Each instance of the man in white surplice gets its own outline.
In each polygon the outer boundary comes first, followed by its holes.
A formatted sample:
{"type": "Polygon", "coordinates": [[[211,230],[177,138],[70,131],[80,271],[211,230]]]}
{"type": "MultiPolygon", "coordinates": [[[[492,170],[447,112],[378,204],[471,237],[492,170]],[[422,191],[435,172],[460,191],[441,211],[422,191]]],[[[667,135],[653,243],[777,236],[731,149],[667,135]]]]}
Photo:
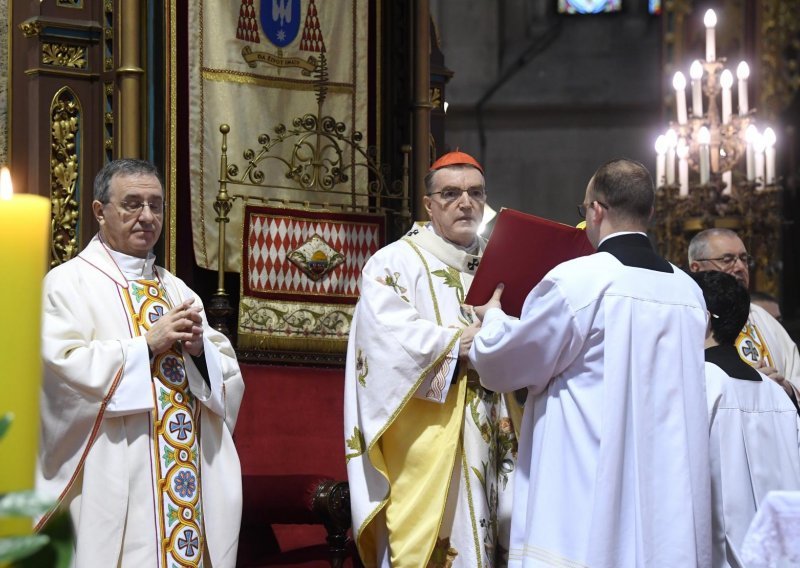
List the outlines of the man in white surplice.
{"type": "MultiPolygon", "coordinates": [[[[749,317],[736,340],[735,345],[742,359],[779,384],[796,403],[800,401],[800,358],[797,346],[780,323],[763,308],[752,302],[749,317]]],[[[702,231],[693,237],[688,248],[689,269],[693,272],[708,270],[717,270],[730,274],[736,278],[745,289],[749,289],[750,279],[749,269],[752,260],[739,236],[733,230],[722,228],[714,228],[702,231]]]]}
{"type": "Polygon", "coordinates": [[[741,550],[746,533],[764,497],[772,490],[800,491],[800,424],[796,407],[781,387],[741,359],[734,344],[747,319],[750,311],[750,300],[746,291],[733,276],[717,271],[698,272],[694,276],[702,291],[711,316],[706,338],[705,365],[710,426],[710,454],[712,474],[713,532],[714,543],[713,554],[715,567],[744,567],[741,550]]]}
{"type": "Polygon", "coordinates": [[[241,509],[241,472],[231,435],[245,387],[233,349],[226,337],[208,326],[199,297],[175,276],[156,265],[152,249],[161,232],[164,212],[163,188],[154,165],[140,160],[117,160],[108,163],[95,177],[93,211],[101,229],[77,257],[51,270],[44,281],[42,427],[36,489],[70,513],[76,537],[74,564],[82,568],[196,566],[235,567],[241,509]]]}
{"type": "Polygon", "coordinates": [[[482,167],[469,155],[452,151],[435,162],[426,178],[424,203],[431,223],[418,223],[401,239],[379,250],[364,266],[348,347],[345,394],[345,439],[354,535],[362,559],[367,566],[420,567],[487,567],[504,565],[507,549],[511,494],[510,477],[516,458],[516,440],[503,397],[481,387],[465,356],[480,324],[464,301],[485,244],[477,234],[486,197],[482,167]]]}
{"type": "Polygon", "coordinates": [[[709,566],[710,562],[710,491],[708,445],[708,422],[703,381],[703,346],[707,316],[701,292],[689,276],[654,253],[645,231],[653,210],[654,188],[649,172],[638,162],[622,159],[603,164],[590,180],[579,212],[586,217],[587,236],[599,252],[558,265],[529,293],[518,321],[501,311],[501,286],[487,305],[475,308],[484,323],[473,343],[469,356],[486,387],[503,393],[526,386],[529,392],[523,416],[513,509],[509,566],[589,566],[596,568],[709,566]]]}

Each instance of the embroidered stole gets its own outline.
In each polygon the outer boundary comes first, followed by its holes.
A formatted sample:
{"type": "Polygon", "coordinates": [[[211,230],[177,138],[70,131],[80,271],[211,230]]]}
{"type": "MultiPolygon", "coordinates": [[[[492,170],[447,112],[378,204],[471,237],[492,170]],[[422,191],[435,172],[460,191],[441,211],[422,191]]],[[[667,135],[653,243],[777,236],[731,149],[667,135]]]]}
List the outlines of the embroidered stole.
{"type": "MultiPolygon", "coordinates": [[[[155,506],[159,548],[159,565],[170,568],[174,566],[202,567],[205,546],[200,482],[199,405],[190,391],[182,353],[176,344],[165,352],[154,357],[151,364],[154,405],[151,422],[153,428],[151,456],[155,506]]],[[[129,287],[122,290],[135,336],[141,336],[173,306],[160,282],[156,280],[129,281],[129,287]]]]}
{"type": "Polygon", "coordinates": [[[775,363],[766,343],[756,326],[748,319],[744,327],[735,341],[735,345],[741,359],[752,366],[757,367],[760,360],[763,358],[768,366],[775,367],[775,363]]]}

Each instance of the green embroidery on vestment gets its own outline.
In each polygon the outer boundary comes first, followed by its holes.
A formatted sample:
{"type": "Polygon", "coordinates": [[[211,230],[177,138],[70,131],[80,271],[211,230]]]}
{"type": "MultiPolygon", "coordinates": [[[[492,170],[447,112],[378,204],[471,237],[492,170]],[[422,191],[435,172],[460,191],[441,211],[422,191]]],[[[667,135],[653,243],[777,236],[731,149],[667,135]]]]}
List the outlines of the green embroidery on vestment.
{"type": "Polygon", "coordinates": [[[359,348],[357,351],[356,368],[357,377],[359,382],[362,386],[366,387],[366,378],[369,371],[367,358],[362,349],[359,348]]]}
{"type": "Polygon", "coordinates": [[[354,458],[363,454],[366,447],[366,443],[363,434],[358,427],[354,427],[354,433],[346,442],[347,447],[355,451],[354,453],[346,454],[345,457],[347,462],[354,458]]]}
{"type": "Polygon", "coordinates": [[[433,271],[431,274],[443,278],[446,285],[451,288],[455,288],[456,292],[459,305],[464,302],[465,296],[464,290],[459,271],[453,267],[447,266],[446,268],[433,271]]]}
{"type": "Polygon", "coordinates": [[[170,394],[166,389],[161,388],[160,390],[159,399],[162,409],[171,403],[170,394]]]}
{"type": "Polygon", "coordinates": [[[164,459],[165,464],[168,468],[175,460],[174,450],[170,448],[165,447],[163,452],[162,459],[164,459]]]}
{"type": "Polygon", "coordinates": [[[173,507],[171,504],[168,504],[168,511],[167,515],[169,526],[178,521],[179,512],[178,508],[173,507]]]}
{"type": "Polygon", "coordinates": [[[141,301],[145,294],[145,288],[135,282],[130,284],[131,288],[131,292],[137,301],[141,301]]]}

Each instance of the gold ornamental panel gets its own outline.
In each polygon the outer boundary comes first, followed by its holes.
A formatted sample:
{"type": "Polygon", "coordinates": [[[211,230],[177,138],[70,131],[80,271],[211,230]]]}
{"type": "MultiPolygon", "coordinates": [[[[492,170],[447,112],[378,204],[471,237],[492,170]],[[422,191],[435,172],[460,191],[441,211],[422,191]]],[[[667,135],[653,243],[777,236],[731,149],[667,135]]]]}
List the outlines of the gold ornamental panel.
{"type": "Polygon", "coordinates": [[[78,251],[79,196],[77,194],[79,175],[81,170],[80,164],[81,128],[82,111],[79,99],[70,87],[64,87],[55,94],[51,104],[51,136],[50,169],[51,213],[51,266],[56,266],[74,257],[78,251]]]}
{"type": "Polygon", "coordinates": [[[69,68],[84,69],[88,69],[87,54],[87,48],[84,46],[68,45],[56,43],[45,42],[41,44],[41,61],[43,65],[57,66],[69,68]]]}

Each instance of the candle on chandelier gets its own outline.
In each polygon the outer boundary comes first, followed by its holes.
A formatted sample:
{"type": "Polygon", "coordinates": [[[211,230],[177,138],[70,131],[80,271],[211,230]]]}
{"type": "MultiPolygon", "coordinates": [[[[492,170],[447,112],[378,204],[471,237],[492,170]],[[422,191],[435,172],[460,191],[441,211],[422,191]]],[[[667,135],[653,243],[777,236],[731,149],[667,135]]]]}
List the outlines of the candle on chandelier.
{"type": "MultiPolygon", "coordinates": [[[[0,480],[0,494],[33,489],[39,434],[39,398],[42,371],[40,350],[41,332],[42,281],[47,267],[50,229],[50,200],[38,195],[13,193],[9,170],[4,167],[0,173],[0,245],[0,265],[8,270],[0,300],[0,309],[7,321],[15,324],[0,326],[0,341],[5,353],[0,359],[0,418],[11,417],[11,422],[0,443],[0,460],[3,470],[0,480]]],[[[0,519],[0,534],[23,534],[32,530],[30,519],[22,518],[0,519]]]]}
{"type": "Polygon", "coordinates": [[[722,192],[725,195],[730,195],[732,190],[732,174],[731,170],[723,172],[722,179],[724,186],[722,192]]]}
{"type": "Polygon", "coordinates": [[[766,148],[766,144],[763,135],[759,133],[755,138],[753,143],[755,178],[757,184],[757,188],[762,189],[765,185],[765,161],[764,153],[766,148]]]}
{"type": "Polygon", "coordinates": [[[699,151],[700,181],[701,184],[708,184],[710,177],[710,142],[711,138],[709,129],[705,126],[704,126],[699,129],[698,135],[699,151]]]}
{"type": "Polygon", "coordinates": [[[666,166],[666,185],[672,185],[675,181],[675,158],[676,148],[678,141],[677,133],[673,129],[669,129],[666,134],[665,137],[667,145],[666,166]]]}
{"type": "Polygon", "coordinates": [[[690,67],[690,71],[692,96],[692,114],[696,117],[703,117],[702,96],[702,87],[701,82],[703,74],[703,68],[701,63],[699,60],[695,60],[690,67]]]}
{"type": "Polygon", "coordinates": [[[689,149],[683,139],[680,139],[676,150],[679,161],[679,182],[680,186],[679,195],[684,196],[688,196],[689,190],[688,159],[689,149]]]}
{"type": "Polygon", "coordinates": [[[666,137],[663,135],[659,135],[656,140],[655,145],[655,150],[657,154],[656,181],[656,187],[662,187],[665,183],[666,155],[668,148],[666,137]]]}
{"type": "Polygon", "coordinates": [[[688,119],[687,115],[686,98],[685,90],[686,86],[686,79],[682,72],[679,71],[675,73],[673,80],[673,86],[676,91],[676,101],[677,119],[679,124],[686,124],[688,119]]]}
{"type": "Polygon", "coordinates": [[[709,63],[715,61],[715,28],[717,21],[716,15],[713,9],[706,10],[704,17],[704,24],[706,28],[706,59],[709,63]]]}
{"type": "Polygon", "coordinates": [[[725,69],[720,76],[720,83],[722,90],[722,120],[723,124],[729,123],[732,115],[732,95],[731,90],[733,82],[733,76],[730,70],[725,69]]]}
{"type": "Polygon", "coordinates": [[[738,86],[739,108],[739,115],[742,116],[747,114],[749,109],[748,100],[747,82],[750,72],[748,64],[744,61],[739,63],[737,70],[738,86]]]}
{"type": "Polygon", "coordinates": [[[763,137],[765,144],[765,180],[767,185],[771,185],[775,183],[775,150],[776,136],[774,130],[770,127],[768,127],[764,130],[763,137]]]}
{"type": "Polygon", "coordinates": [[[758,132],[755,126],[751,124],[747,127],[745,135],[746,145],[746,170],[747,180],[751,182],[755,179],[754,145],[756,137],[758,136],[758,132]]]}

